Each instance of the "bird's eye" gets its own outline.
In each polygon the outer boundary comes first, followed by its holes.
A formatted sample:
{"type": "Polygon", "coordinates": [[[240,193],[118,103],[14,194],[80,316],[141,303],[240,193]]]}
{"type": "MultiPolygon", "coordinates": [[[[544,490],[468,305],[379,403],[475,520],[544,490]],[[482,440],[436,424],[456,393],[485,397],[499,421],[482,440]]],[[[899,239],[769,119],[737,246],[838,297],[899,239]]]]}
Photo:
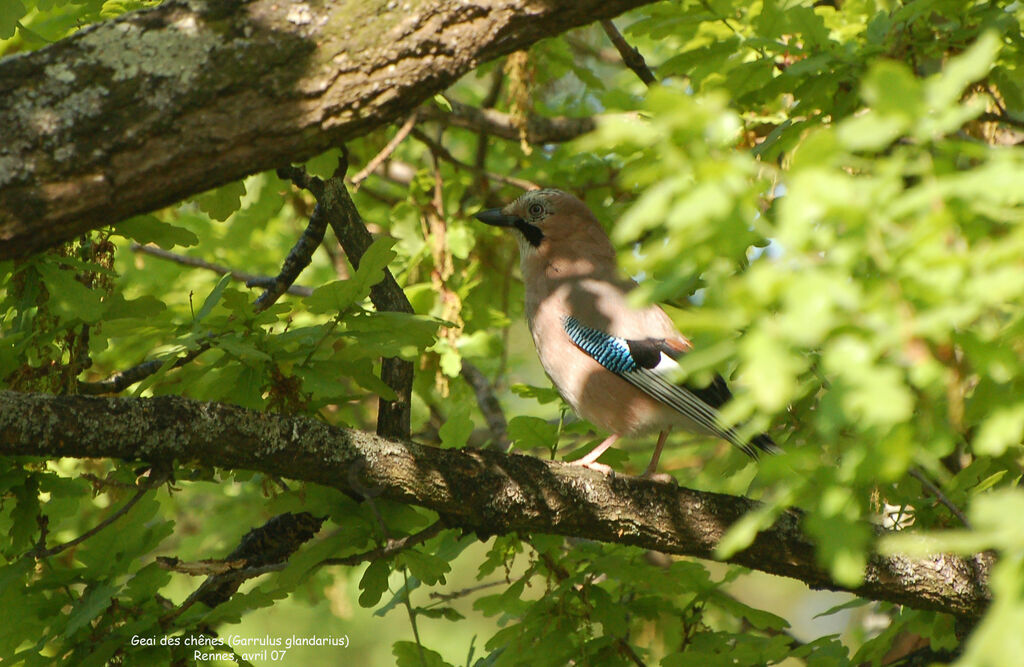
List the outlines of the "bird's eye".
{"type": "Polygon", "coordinates": [[[529,213],[532,218],[536,218],[540,216],[544,211],[544,207],[538,203],[534,203],[528,208],[529,213]]]}

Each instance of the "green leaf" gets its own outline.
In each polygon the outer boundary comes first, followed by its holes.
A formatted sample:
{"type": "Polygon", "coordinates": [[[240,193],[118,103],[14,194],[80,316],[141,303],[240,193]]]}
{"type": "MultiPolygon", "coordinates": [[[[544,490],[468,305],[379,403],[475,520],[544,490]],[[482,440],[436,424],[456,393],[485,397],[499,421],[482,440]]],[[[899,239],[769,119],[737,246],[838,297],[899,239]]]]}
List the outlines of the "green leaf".
{"type": "Polygon", "coordinates": [[[11,512],[12,526],[10,530],[10,541],[6,548],[6,552],[9,556],[13,556],[31,545],[39,529],[38,518],[40,514],[40,507],[38,495],[38,477],[33,474],[28,474],[22,485],[16,486],[12,489],[16,503],[11,512]]]}
{"type": "Polygon", "coordinates": [[[352,337],[359,352],[372,357],[392,357],[396,356],[408,359],[419,359],[424,350],[435,343],[438,327],[444,323],[432,317],[396,312],[360,312],[353,316],[344,319],[346,337],[352,337]]]}
{"type": "Polygon", "coordinates": [[[227,285],[231,283],[232,279],[231,274],[224,274],[204,301],[193,322],[193,326],[197,325],[210,313],[220,300],[227,285]]]}
{"type": "Polygon", "coordinates": [[[912,121],[922,114],[924,105],[922,86],[909,67],[904,63],[882,60],[873,64],[864,80],[861,93],[865,100],[880,114],[902,116],[912,121]]]}
{"type": "Polygon", "coordinates": [[[409,549],[399,554],[396,558],[396,565],[404,565],[408,568],[411,575],[428,585],[442,584],[446,583],[444,575],[451,571],[451,567],[448,561],[437,556],[415,549],[409,549]]]}
{"type": "Polygon", "coordinates": [[[730,595],[713,593],[711,598],[714,602],[732,616],[738,618],[745,618],[755,629],[779,631],[789,628],[790,624],[784,619],[772,613],[748,606],[730,595]]]}
{"type": "Polygon", "coordinates": [[[36,616],[34,607],[38,605],[38,599],[27,586],[29,577],[33,574],[34,560],[30,558],[19,558],[6,565],[0,566],[0,602],[8,621],[0,625],[0,655],[6,662],[15,650],[26,641],[26,632],[40,630],[44,622],[36,616]]]}
{"type": "Polygon", "coordinates": [[[508,435],[518,448],[523,449],[543,448],[550,450],[556,444],[558,435],[558,426],[536,417],[520,415],[512,418],[508,424],[508,435]]]}
{"type": "Polygon", "coordinates": [[[817,558],[821,564],[828,568],[833,578],[844,586],[855,587],[862,583],[867,562],[866,551],[872,534],[866,524],[849,519],[844,516],[824,516],[820,512],[809,515],[804,522],[808,531],[816,540],[818,544],[817,558]]]}
{"type": "Polygon", "coordinates": [[[152,215],[140,215],[116,224],[113,229],[116,234],[133,240],[141,244],[153,243],[165,250],[169,250],[175,246],[193,246],[198,244],[199,240],[195,233],[187,229],[164,222],[152,215]]]}
{"type": "Polygon", "coordinates": [[[996,32],[989,31],[982,34],[967,50],[948,61],[939,75],[930,79],[926,85],[926,93],[929,106],[933,109],[941,110],[956,103],[967,86],[983,78],[991,69],[1002,47],[1001,40],[996,32]]]}
{"type": "Polygon", "coordinates": [[[430,608],[417,608],[415,613],[432,618],[442,618],[451,621],[457,621],[464,620],[467,618],[452,607],[434,607],[430,608]]]}
{"type": "Polygon", "coordinates": [[[453,224],[448,227],[445,239],[447,248],[455,258],[466,260],[469,256],[475,242],[475,238],[472,232],[466,225],[460,224],[453,224]]]}
{"type": "Polygon", "coordinates": [[[434,95],[432,99],[437,106],[448,113],[452,113],[452,108],[451,103],[447,100],[443,94],[437,93],[439,94],[434,95]]]}
{"type": "Polygon", "coordinates": [[[911,124],[910,119],[904,116],[888,115],[883,115],[871,110],[864,114],[845,119],[838,128],[837,137],[846,148],[856,151],[876,151],[884,149],[907,131],[911,124]]]}
{"type": "Polygon", "coordinates": [[[101,584],[88,587],[84,595],[75,603],[69,616],[63,632],[65,637],[69,637],[95,618],[109,606],[111,598],[118,592],[119,587],[108,584],[101,584]]]}
{"type": "Polygon", "coordinates": [[[346,376],[354,380],[363,388],[386,400],[394,401],[397,397],[393,389],[386,384],[378,376],[369,360],[357,360],[353,362],[340,362],[340,366],[343,370],[346,376]]]}
{"type": "MultiPolygon", "coordinates": [[[[97,580],[127,571],[134,561],[157,547],[173,530],[173,522],[157,517],[161,506],[152,491],[143,496],[127,513],[119,518],[116,523],[92,536],[77,548],[75,554],[76,558],[88,571],[82,575],[97,580]]],[[[106,514],[114,512],[117,508],[107,508],[106,514]]]]}
{"type": "Polygon", "coordinates": [[[49,293],[49,305],[52,310],[66,320],[80,320],[87,323],[96,323],[103,314],[102,291],[90,289],[77,280],[74,272],[60,268],[55,264],[45,261],[39,261],[35,266],[41,275],[49,293]]]}
{"type": "Polygon", "coordinates": [[[469,415],[469,408],[463,404],[455,407],[439,429],[439,434],[443,448],[461,448],[465,446],[473,430],[473,422],[469,415]]]}
{"type": "Polygon", "coordinates": [[[245,183],[241,181],[236,181],[206,192],[193,198],[199,208],[215,220],[224,221],[241,207],[241,199],[246,193],[245,183]]]}
{"type": "Polygon", "coordinates": [[[439,359],[438,360],[441,371],[448,377],[457,377],[461,375],[462,371],[462,356],[460,352],[457,348],[453,347],[445,340],[441,340],[438,344],[439,359]]]}
{"type": "Polygon", "coordinates": [[[7,0],[0,4],[0,39],[8,39],[14,36],[19,21],[28,11],[21,0],[7,0]]]}
{"type": "Polygon", "coordinates": [[[992,456],[1001,456],[1011,445],[1021,445],[1024,440],[1024,402],[1009,406],[993,406],[990,416],[983,421],[980,429],[973,443],[973,450],[980,454],[992,456]]]}
{"type": "Polygon", "coordinates": [[[780,509],[772,505],[763,505],[757,509],[747,513],[729,527],[715,549],[715,558],[724,560],[750,546],[759,532],[771,526],[780,513],[780,509]]]}
{"type": "Polygon", "coordinates": [[[846,602],[834,606],[814,616],[815,619],[832,615],[841,611],[857,608],[871,604],[873,601],[863,598],[854,598],[846,602]]]}
{"type": "Polygon", "coordinates": [[[272,357],[257,347],[258,340],[251,338],[227,335],[217,338],[216,345],[219,348],[227,352],[232,356],[242,361],[270,361],[272,357]]]}
{"type": "Polygon", "coordinates": [[[342,153],[341,149],[337,148],[332,148],[309,160],[305,163],[304,168],[311,176],[315,176],[325,180],[332,177],[336,171],[338,167],[342,153]]]}
{"type": "Polygon", "coordinates": [[[1004,469],[997,472],[987,477],[981,481],[973,488],[971,490],[972,495],[977,495],[993,487],[1003,479],[1008,471],[1004,469]]]}
{"type": "Polygon", "coordinates": [[[119,292],[115,292],[107,297],[103,317],[105,321],[131,318],[146,319],[154,317],[165,311],[167,307],[165,303],[151,295],[144,295],[134,299],[128,300],[119,292]]]}
{"type": "Polygon", "coordinates": [[[391,570],[387,560],[377,560],[370,563],[360,580],[359,587],[362,591],[358,599],[360,606],[365,607],[374,607],[380,600],[382,595],[388,588],[388,580],[391,570]]]}
{"type": "Polygon", "coordinates": [[[126,599],[137,604],[142,604],[153,600],[156,593],[171,581],[171,573],[155,563],[150,563],[139,570],[128,580],[123,589],[123,594],[126,599]]]}
{"type": "Polygon", "coordinates": [[[526,581],[524,577],[512,582],[503,592],[493,595],[483,596],[474,601],[473,608],[481,612],[486,616],[492,616],[501,613],[510,612],[523,606],[520,598],[523,592],[526,581]]]}
{"type": "Polygon", "coordinates": [[[395,667],[451,667],[449,663],[445,662],[439,653],[414,642],[406,641],[398,641],[393,644],[392,652],[395,657],[395,667]]]}
{"type": "Polygon", "coordinates": [[[522,398],[532,398],[542,405],[556,401],[560,399],[559,392],[550,386],[546,387],[534,386],[519,383],[511,385],[510,389],[513,393],[522,398]]]}
{"type": "Polygon", "coordinates": [[[329,314],[343,313],[353,304],[366,298],[372,286],[380,282],[384,278],[383,270],[397,255],[391,248],[397,240],[387,237],[380,237],[368,248],[360,260],[359,267],[349,280],[335,281],[314,290],[313,294],[305,299],[305,303],[311,312],[329,314]]]}
{"type": "Polygon", "coordinates": [[[782,409],[791,399],[796,388],[795,379],[806,364],[806,361],[794,353],[786,341],[775,333],[762,329],[757,329],[741,341],[741,348],[745,362],[744,371],[744,379],[758,405],[767,412],[772,412],[782,409]]]}

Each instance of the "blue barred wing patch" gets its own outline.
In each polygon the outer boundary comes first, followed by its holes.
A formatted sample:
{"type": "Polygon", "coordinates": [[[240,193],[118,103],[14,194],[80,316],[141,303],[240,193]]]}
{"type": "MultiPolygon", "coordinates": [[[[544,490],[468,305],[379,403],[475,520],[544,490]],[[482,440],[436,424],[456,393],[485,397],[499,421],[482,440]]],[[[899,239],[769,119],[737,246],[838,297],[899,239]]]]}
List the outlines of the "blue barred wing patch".
{"type": "Polygon", "coordinates": [[[571,316],[566,316],[563,321],[564,330],[574,343],[591,357],[608,370],[620,375],[624,373],[637,370],[638,365],[631,354],[627,340],[582,325],[577,319],[571,316]]]}
{"type": "Polygon", "coordinates": [[[658,371],[663,362],[674,366],[674,361],[663,352],[658,353],[659,360],[651,359],[641,362],[631,353],[631,345],[648,341],[629,341],[586,326],[570,315],[563,318],[563,328],[573,343],[604,367],[655,399],[673,408],[703,432],[713,434],[732,443],[753,458],[757,458],[757,448],[773,453],[780,451],[769,438],[763,435],[758,436],[750,443],[740,441],[734,429],[721,426],[718,410],[689,388],[671,383],[658,371]]]}

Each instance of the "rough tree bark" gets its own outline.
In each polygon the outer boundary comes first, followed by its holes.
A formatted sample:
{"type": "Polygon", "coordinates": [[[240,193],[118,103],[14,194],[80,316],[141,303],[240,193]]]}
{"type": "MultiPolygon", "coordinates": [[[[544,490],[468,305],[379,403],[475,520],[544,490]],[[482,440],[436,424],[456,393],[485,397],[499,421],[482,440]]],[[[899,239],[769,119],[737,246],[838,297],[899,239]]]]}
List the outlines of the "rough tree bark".
{"type": "MultiPolygon", "coordinates": [[[[0,455],[95,458],[110,457],[156,463],[169,462],[252,470],[327,485],[360,497],[369,491],[379,497],[416,504],[437,511],[449,525],[477,532],[482,537],[516,531],[549,533],[639,546],[667,553],[710,558],[728,527],[758,504],[748,499],[685,489],[632,477],[606,477],[594,471],[532,457],[481,450],[443,450],[325,424],[314,420],[252,412],[241,408],[168,396],[151,399],[100,398],[0,392],[0,455]]],[[[923,559],[871,556],[863,585],[850,589],[833,582],[815,560],[813,543],[800,531],[801,514],[790,511],[758,535],[751,546],[729,558],[728,562],[804,581],[812,587],[851,591],[859,596],[954,614],[969,620],[980,616],[989,602],[987,583],[990,562],[982,555],[969,560],[943,554],[923,559]]]]}
{"type": "Polygon", "coordinates": [[[577,26],[613,16],[653,0],[503,0],[404,2],[353,0],[314,4],[253,0],[202,3],[180,0],[89,27],[42,50],[0,60],[0,221],[0,259],[25,256],[99,226],[107,225],[257,172],[307,158],[405,115],[480,63],[577,26]]]}

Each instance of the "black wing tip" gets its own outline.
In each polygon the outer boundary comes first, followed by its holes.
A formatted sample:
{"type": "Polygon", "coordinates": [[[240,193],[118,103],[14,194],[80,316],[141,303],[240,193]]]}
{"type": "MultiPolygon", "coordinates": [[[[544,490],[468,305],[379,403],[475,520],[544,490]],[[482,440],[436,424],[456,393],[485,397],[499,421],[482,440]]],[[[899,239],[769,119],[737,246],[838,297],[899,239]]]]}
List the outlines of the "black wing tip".
{"type": "Polygon", "coordinates": [[[749,443],[762,452],[774,455],[782,454],[783,450],[775,443],[771,437],[763,433],[754,437],[749,443]]]}
{"type": "Polygon", "coordinates": [[[785,451],[777,445],[769,435],[763,433],[754,437],[748,442],[739,442],[733,441],[742,451],[752,459],[758,460],[763,452],[764,453],[775,455],[781,454],[785,451]]]}

